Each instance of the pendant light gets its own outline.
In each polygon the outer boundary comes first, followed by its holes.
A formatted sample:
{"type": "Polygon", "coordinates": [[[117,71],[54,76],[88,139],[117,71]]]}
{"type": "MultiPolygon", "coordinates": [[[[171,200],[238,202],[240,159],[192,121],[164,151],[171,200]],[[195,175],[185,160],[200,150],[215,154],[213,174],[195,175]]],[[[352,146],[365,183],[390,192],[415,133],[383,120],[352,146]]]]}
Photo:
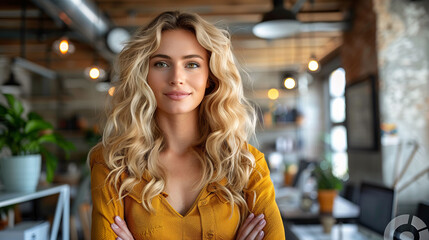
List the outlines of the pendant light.
{"type": "Polygon", "coordinates": [[[86,68],[84,72],[85,72],[85,75],[89,80],[94,81],[101,81],[105,79],[106,75],[106,73],[104,69],[100,67],[97,63],[97,61],[95,61],[94,64],[86,68]]]}
{"type": "MultiPolygon", "coordinates": [[[[313,31],[311,31],[310,36],[310,43],[311,41],[310,48],[312,52],[308,64],[308,68],[311,72],[315,72],[319,70],[319,64],[315,55],[314,50],[315,41],[314,36],[314,27],[313,28],[313,31]]],[[[311,7],[313,13],[314,5],[314,0],[311,0],[311,7]]],[[[312,19],[312,25],[313,27],[314,25],[313,17],[312,19]]],[[[311,16],[313,16],[312,14],[311,16]]]]}
{"type": "MultiPolygon", "coordinates": [[[[291,90],[295,88],[297,84],[295,83],[297,83],[295,79],[296,78],[296,74],[289,72],[290,73],[285,73],[283,77],[283,85],[287,90],[291,90]]],[[[293,45],[294,53],[292,56],[292,63],[294,63],[297,61],[296,56],[297,51],[298,47],[297,46],[297,42],[296,37],[293,37],[293,45]]]]}
{"type": "Polygon", "coordinates": [[[286,78],[285,77],[284,83],[284,87],[289,90],[293,89],[296,85],[296,83],[295,79],[291,76],[286,78]]]}
{"type": "Polygon", "coordinates": [[[319,64],[315,56],[314,55],[313,53],[312,56],[311,55],[310,60],[308,64],[308,69],[313,72],[317,71],[319,68],[319,64]]]}
{"type": "Polygon", "coordinates": [[[3,86],[20,87],[21,85],[16,81],[14,71],[13,73],[12,65],[11,67],[9,77],[9,78],[4,84],[3,82],[3,86]]]}
{"type": "Polygon", "coordinates": [[[270,100],[274,100],[278,99],[279,95],[279,93],[278,89],[274,88],[272,88],[268,90],[267,95],[270,100]]]}
{"type": "Polygon", "coordinates": [[[273,9],[269,12],[265,13],[261,22],[257,24],[253,27],[253,33],[258,37],[266,39],[273,39],[285,37],[290,36],[298,32],[300,27],[300,23],[297,19],[295,13],[283,7],[283,0],[273,0],[273,9]]]}
{"type": "Polygon", "coordinates": [[[1,92],[3,93],[7,93],[11,94],[18,95],[21,93],[21,85],[20,83],[16,81],[15,74],[14,74],[12,66],[13,65],[11,62],[10,67],[10,72],[9,77],[6,82],[5,81],[1,87],[1,92]]]}
{"type": "MultiPolygon", "coordinates": [[[[105,79],[106,75],[106,74],[105,70],[98,65],[98,60],[96,44],[97,44],[99,37],[97,34],[95,27],[95,23],[93,23],[94,31],[94,41],[95,45],[93,46],[94,52],[94,60],[92,65],[88,67],[84,70],[84,74],[86,78],[92,81],[101,81],[105,79]]],[[[100,14],[98,10],[97,12],[97,20],[101,19],[99,18],[100,14]]]]}
{"type": "Polygon", "coordinates": [[[52,46],[54,51],[61,56],[70,55],[68,54],[74,53],[75,48],[73,44],[71,43],[67,37],[61,37],[61,38],[55,41],[52,46]]]}

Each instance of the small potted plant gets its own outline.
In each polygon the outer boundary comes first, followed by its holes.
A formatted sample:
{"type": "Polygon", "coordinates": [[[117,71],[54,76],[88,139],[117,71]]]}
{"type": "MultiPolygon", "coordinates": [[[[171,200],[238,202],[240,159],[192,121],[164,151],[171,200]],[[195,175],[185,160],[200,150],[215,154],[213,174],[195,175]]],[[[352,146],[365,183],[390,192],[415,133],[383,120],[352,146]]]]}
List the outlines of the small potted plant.
{"type": "Polygon", "coordinates": [[[50,143],[56,145],[65,150],[67,158],[69,156],[69,152],[74,149],[74,145],[66,140],[60,135],[54,132],[52,125],[33,112],[28,113],[24,118],[24,109],[21,103],[13,95],[7,94],[3,94],[7,101],[7,105],[0,104],[0,150],[7,148],[10,152],[10,156],[0,158],[0,174],[6,191],[29,192],[36,190],[41,170],[41,160],[43,156],[46,161],[46,174],[48,182],[52,182],[58,160],[44,145],[50,143]]]}
{"type": "Polygon", "coordinates": [[[314,172],[317,182],[318,192],[318,196],[319,208],[321,213],[332,213],[335,198],[340,190],[342,189],[342,180],[337,177],[332,173],[332,169],[329,164],[324,164],[323,162],[315,168],[314,172]]]}
{"type": "Polygon", "coordinates": [[[294,163],[289,163],[285,162],[284,165],[284,173],[283,171],[284,177],[284,186],[292,187],[290,186],[292,186],[298,169],[296,164],[294,163]]]}

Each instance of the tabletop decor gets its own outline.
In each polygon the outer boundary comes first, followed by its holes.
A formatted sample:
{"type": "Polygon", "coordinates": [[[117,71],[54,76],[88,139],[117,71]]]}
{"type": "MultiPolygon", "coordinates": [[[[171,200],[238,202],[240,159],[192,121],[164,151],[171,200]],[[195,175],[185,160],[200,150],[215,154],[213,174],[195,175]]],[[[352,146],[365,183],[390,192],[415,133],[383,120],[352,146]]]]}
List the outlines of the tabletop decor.
{"type": "Polygon", "coordinates": [[[342,181],[332,173],[332,168],[329,166],[324,168],[323,166],[327,164],[322,163],[316,167],[314,171],[315,176],[317,181],[318,193],[319,211],[322,213],[332,213],[335,198],[338,193],[338,191],[342,189],[342,181]]]}
{"type": "Polygon", "coordinates": [[[5,94],[3,95],[7,102],[7,105],[0,104],[0,150],[9,149],[10,156],[0,158],[0,174],[2,182],[6,191],[29,192],[34,191],[37,186],[41,170],[42,155],[46,162],[46,174],[48,183],[52,181],[58,161],[57,157],[46,148],[46,144],[52,144],[64,149],[67,157],[70,151],[74,149],[74,145],[66,140],[60,135],[53,131],[53,126],[36,113],[31,112],[24,116],[24,108],[21,102],[16,99],[12,94],[5,94]]]}

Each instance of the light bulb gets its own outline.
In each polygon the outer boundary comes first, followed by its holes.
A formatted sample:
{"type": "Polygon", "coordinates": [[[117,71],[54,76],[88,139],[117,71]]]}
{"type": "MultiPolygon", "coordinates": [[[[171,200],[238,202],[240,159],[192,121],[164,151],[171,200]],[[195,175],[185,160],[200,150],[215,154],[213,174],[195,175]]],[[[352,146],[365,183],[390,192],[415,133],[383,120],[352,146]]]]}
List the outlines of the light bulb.
{"type": "Polygon", "coordinates": [[[69,44],[67,40],[65,39],[61,41],[59,45],[59,50],[61,53],[62,54],[67,54],[69,50],[69,44]]]}
{"type": "Polygon", "coordinates": [[[294,79],[291,77],[289,77],[284,80],[284,85],[286,89],[293,89],[295,87],[296,83],[294,79]]]}
{"type": "Polygon", "coordinates": [[[74,52],[75,48],[73,44],[69,41],[67,37],[62,37],[54,42],[52,46],[53,50],[57,53],[62,56],[65,56],[70,54],[74,52]]]}
{"type": "Polygon", "coordinates": [[[90,78],[95,80],[99,78],[100,74],[100,70],[97,67],[93,67],[89,70],[89,74],[90,78]]]}
{"type": "Polygon", "coordinates": [[[87,67],[84,72],[85,77],[90,80],[97,81],[101,81],[105,79],[106,75],[106,73],[104,69],[97,65],[94,65],[87,67]]]}
{"type": "Polygon", "coordinates": [[[272,100],[276,100],[279,96],[279,91],[277,89],[273,88],[269,90],[268,93],[268,98],[272,100]]]}
{"type": "Polygon", "coordinates": [[[317,71],[319,67],[319,65],[317,61],[313,59],[309,61],[308,65],[308,69],[311,71],[317,71]]]}

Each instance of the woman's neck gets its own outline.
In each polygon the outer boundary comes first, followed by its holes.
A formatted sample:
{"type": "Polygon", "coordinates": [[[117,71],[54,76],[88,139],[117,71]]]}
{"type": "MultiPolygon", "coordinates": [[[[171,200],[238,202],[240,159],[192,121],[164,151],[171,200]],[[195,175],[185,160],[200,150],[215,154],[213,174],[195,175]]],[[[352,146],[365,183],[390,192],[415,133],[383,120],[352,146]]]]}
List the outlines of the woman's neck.
{"type": "Polygon", "coordinates": [[[167,115],[162,113],[157,113],[156,118],[159,126],[164,134],[166,140],[167,146],[166,151],[181,155],[188,153],[192,146],[195,144],[199,137],[198,120],[198,112],[194,110],[194,112],[186,114],[167,115]]]}

